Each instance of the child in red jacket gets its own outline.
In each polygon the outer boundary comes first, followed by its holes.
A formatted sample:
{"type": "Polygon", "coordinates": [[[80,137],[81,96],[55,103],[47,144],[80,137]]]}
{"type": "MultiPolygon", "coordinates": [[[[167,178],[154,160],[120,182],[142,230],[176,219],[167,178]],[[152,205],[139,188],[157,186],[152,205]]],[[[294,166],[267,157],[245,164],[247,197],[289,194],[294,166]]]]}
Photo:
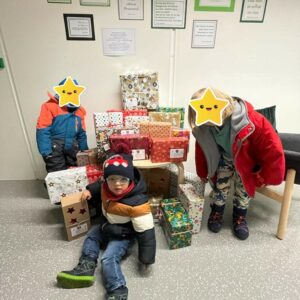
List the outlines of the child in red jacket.
{"type": "Polygon", "coordinates": [[[248,238],[249,232],[246,220],[247,211],[250,199],[254,198],[256,187],[279,184],[284,180],[285,160],[282,145],[279,137],[267,119],[259,113],[254,110],[251,104],[237,97],[231,97],[216,89],[201,89],[194,93],[190,102],[188,116],[189,122],[196,140],[195,155],[197,173],[203,182],[209,181],[212,187],[212,191],[210,195],[211,203],[211,211],[208,221],[208,228],[215,233],[220,231],[223,223],[223,215],[225,206],[230,190],[231,184],[234,184],[233,207],[233,232],[237,238],[244,240],[248,238]]]}

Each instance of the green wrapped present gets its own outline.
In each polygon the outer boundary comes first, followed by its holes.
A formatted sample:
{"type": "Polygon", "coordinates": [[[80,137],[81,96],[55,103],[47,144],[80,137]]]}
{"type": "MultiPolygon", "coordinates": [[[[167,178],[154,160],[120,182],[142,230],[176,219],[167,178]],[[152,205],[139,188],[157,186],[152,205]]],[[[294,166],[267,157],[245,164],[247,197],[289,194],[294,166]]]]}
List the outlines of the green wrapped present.
{"type": "Polygon", "coordinates": [[[161,112],[180,112],[180,128],[184,128],[184,122],[185,108],[183,107],[158,107],[158,111],[161,112]]]}
{"type": "Polygon", "coordinates": [[[192,234],[193,224],[187,213],[181,203],[175,198],[165,199],[161,201],[161,207],[162,215],[161,224],[164,230],[167,241],[170,249],[175,249],[185,247],[191,245],[192,234]]]}

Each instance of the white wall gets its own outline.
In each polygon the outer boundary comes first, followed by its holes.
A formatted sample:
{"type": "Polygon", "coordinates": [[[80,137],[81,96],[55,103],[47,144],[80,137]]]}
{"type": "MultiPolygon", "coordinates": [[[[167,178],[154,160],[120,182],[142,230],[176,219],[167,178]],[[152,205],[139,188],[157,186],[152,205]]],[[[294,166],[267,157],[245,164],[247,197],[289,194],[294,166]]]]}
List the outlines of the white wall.
{"type": "MultiPolygon", "coordinates": [[[[71,4],[48,4],[46,0],[0,0],[0,24],[23,117],[34,162],[32,168],[35,173],[32,177],[44,178],[44,165],[36,148],[35,135],[35,127],[41,104],[47,99],[46,92],[67,75],[70,75],[88,88],[80,100],[88,112],[87,122],[88,140],[90,147],[96,146],[92,116],[92,111],[101,111],[111,108],[120,108],[119,75],[129,71],[159,71],[159,76],[161,105],[172,104],[176,106],[187,106],[189,98],[200,87],[210,85],[250,101],[256,108],[277,104],[277,124],[280,132],[300,132],[300,126],[297,120],[300,109],[298,95],[300,76],[300,43],[299,38],[300,16],[300,1],[294,0],[285,1],[275,0],[268,1],[264,23],[251,24],[239,22],[242,1],[236,1],[234,13],[214,12],[193,12],[194,1],[188,0],[186,30],[167,30],[151,29],[151,0],[145,0],[145,14],[143,21],[124,21],[118,19],[118,8],[116,0],[111,0],[111,7],[97,7],[79,6],[79,0],[73,0],[71,4]],[[104,57],[102,53],[101,27],[136,28],[136,55],[123,57],[104,57]],[[96,41],[66,41],[63,13],[92,13],[94,18],[96,41]],[[218,20],[216,43],[214,49],[191,49],[192,19],[218,20]],[[175,52],[174,91],[170,85],[172,76],[172,58],[169,53],[175,37],[175,52]]],[[[189,171],[194,171],[194,150],[192,145],[186,167],[189,171]]],[[[5,170],[8,178],[12,178],[15,172],[14,168],[5,170]]],[[[7,124],[18,119],[2,115],[7,124]]],[[[0,157],[5,156],[4,150],[0,147],[0,157]]],[[[14,155],[18,155],[17,148],[14,155]]]]}

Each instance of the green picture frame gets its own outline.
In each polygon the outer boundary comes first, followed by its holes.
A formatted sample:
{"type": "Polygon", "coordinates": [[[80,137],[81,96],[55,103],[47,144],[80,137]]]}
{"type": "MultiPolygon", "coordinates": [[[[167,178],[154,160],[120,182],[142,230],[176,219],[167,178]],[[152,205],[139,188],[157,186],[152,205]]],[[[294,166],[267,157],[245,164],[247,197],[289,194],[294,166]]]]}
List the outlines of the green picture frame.
{"type": "Polygon", "coordinates": [[[228,5],[226,5],[218,3],[220,1],[214,0],[195,0],[194,9],[196,11],[212,11],[229,12],[233,12],[234,10],[235,4],[235,0],[228,0],[228,5]]]}
{"type": "Polygon", "coordinates": [[[47,0],[48,3],[52,3],[65,4],[71,4],[72,2],[72,0],[47,0]]]}
{"type": "Polygon", "coordinates": [[[80,0],[80,5],[85,6],[110,6],[110,0],[80,0]]]}

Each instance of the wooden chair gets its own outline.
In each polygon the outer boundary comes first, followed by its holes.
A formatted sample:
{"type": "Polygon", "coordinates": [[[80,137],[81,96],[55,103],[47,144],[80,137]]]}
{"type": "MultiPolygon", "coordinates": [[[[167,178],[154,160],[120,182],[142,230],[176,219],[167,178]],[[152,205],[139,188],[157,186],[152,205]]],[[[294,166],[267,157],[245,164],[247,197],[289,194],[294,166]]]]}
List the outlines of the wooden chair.
{"type": "Polygon", "coordinates": [[[289,211],[293,193],[294,184],[300,184],[300,134],[295,134],[281,133],[279,135],[282,141],[285,155],[286,165],[286,172],[284,189],[283,194],[277,192],[268,187],[261,188],[257,189],[257,191],[274,200],[281,204],[281,208],[278,226],[276,237],[281,240],[284,239],[286,233],[289,211]]]}

